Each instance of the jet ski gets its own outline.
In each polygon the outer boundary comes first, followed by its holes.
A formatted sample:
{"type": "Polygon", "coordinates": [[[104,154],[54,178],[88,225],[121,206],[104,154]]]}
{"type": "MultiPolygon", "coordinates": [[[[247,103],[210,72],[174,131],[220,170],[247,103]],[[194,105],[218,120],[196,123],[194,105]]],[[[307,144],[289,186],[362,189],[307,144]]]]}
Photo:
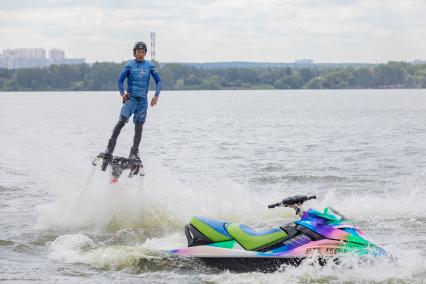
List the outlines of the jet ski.
{"type": "Polygon", "coordinates": [[[278,226],[265,231],[257,231],[243,224],[214,220],[203,217],[194,216],[184,228],[188,243],[187,247],[171,250],[167,252],[173,255],[198,259],[206,264],[217,268],[238,271],[275,271],[283,265],[289,265],[298,266],[304,259],[316,257],[321,265],[331,259],[336,262],[339,255],[348,254],[359,256],[387,256],[388,254],[385,250],[371,241],[358,227],[337,211],[330,207],[326,207],[322,212],[314,209],[303,210],[302,206],[306,201],[317,198],[314,196],[298,195],[286,198],[280,202],[268,206],[269,208],[282,207],[293,208],[300,219],[291,223],[282,226],[278,226]]]}

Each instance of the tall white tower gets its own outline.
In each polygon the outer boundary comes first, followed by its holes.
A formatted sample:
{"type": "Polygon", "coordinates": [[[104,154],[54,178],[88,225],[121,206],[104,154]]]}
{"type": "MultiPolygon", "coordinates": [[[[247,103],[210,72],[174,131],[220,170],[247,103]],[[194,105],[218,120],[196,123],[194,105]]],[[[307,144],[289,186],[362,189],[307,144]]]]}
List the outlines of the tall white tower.
{"type": "Polygon", "coordinates": [[[155,60],[155,32],[151,32],[150,37],[151,35],[151,50],[150,48],[151,56],[151,60],[155,60]]]}

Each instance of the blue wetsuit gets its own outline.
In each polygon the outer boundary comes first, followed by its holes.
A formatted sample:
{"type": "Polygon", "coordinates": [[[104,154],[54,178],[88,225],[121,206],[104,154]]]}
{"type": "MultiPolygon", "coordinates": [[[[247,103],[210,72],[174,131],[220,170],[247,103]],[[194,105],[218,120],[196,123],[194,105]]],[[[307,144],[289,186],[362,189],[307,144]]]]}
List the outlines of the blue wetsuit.
{"type": "Polygon", "coordinates": [[[123,84],[127,77],[127,91],[130,95],[130,99],[123,104],[120,115],[128,120],[133,113],[133,119],[134,123],[144,123],[146,118],[148,103],[147,96],[149,88],[149,84],[150,76],[152,76],[156,83],[156,89],[155,96],[159,96],[161,89],[161,81],[154,64],[147,60],[140,62],[134,59],[127,63],[120,74],[118,81],[118,89],[121,95],[124,94],[124,89],[123,84]]]}

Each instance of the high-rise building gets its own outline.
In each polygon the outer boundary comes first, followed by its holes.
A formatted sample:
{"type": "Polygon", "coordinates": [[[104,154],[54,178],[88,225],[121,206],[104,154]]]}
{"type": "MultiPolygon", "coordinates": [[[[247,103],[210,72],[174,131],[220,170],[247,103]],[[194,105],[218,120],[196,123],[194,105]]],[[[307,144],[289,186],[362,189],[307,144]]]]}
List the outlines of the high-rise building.
{"type": "Polygon", "coordinates": [[[84,58],[65,58],[65,51],[57,49],[53,49],[49,50],[49,58],[46,57],[46,50],[42,48],[17,48],[15,49],[5,49],[0,57],[0,68],[13,69],[27,68],[40,67],[45,67],[54,64],[58,65],[63,64],[79,64],[84,63],[84,58]]]}
{"type": "Polygon", "coordinates": [[[60,64],[64,64],[65,60],[65,51],[57,49],[52,49],[50,50],[49,51],[49,62],[50,64],[54,64],[58,65],[60,64]]]}
{"type": "Polygon", "coordinates": [[[58,49],[53,49],[49,50],[49,59],[65,59],[65,51],[58,49]]]}
{"type": "Polygon", "coordinates": [[[3,50],[3,55],[6,56],[14,57],[27,58],[44,58],[46,57],[46,53],[45,49],[39,48],[18,48],[14,49],[7,49],[3,50]]]}

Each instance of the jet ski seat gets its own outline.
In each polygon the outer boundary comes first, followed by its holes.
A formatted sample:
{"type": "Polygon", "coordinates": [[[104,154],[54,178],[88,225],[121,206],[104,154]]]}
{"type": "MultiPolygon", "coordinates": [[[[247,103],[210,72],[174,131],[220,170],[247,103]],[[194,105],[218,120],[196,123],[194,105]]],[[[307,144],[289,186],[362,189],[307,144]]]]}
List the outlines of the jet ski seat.
{"type": "Polygon", "coordinates": [[[245,225],[236,223],[227,223],[223,221],[209,219],[204,217],[194,216],[190,222],[191,225],[206,237],[215,243],[233,240],[237,241],[239,244],[247,250],[255,250],[277,242],[287,237],[287,233],[278,227],[263,231],[257,231],[245,225]]]}
{"type": "Polygon", "coordinates": [[[220,242],[232,240],[232,238],[226,230],[225,227],[227,223],[223,221],[209,219],[204,217],[195,216],[191,218],[190,224],[198,230],[202,234],[213,242],[220,242]]]}
{"type": "Polygon", "coordinates": [[[231,223],[226,226],[228,233],[243,247],[247,250],[255,250],[262,247],[275,243],[283,239],[287,236],[286,232],[279,228],[273,228],[269,230],[260,232],[256,231],[245,225],[240,224],[236,223],[231,223]]]}

